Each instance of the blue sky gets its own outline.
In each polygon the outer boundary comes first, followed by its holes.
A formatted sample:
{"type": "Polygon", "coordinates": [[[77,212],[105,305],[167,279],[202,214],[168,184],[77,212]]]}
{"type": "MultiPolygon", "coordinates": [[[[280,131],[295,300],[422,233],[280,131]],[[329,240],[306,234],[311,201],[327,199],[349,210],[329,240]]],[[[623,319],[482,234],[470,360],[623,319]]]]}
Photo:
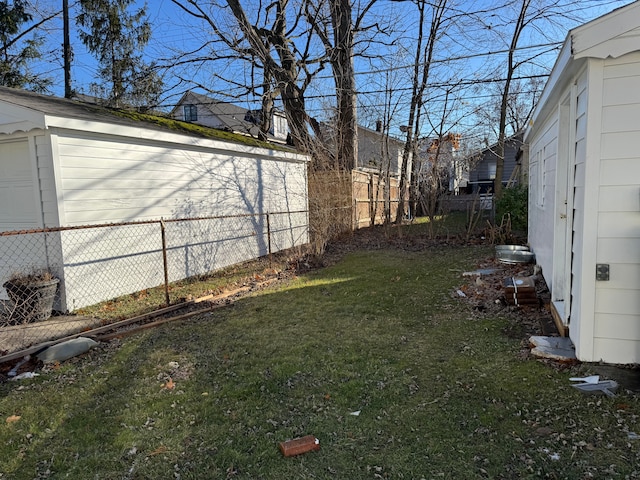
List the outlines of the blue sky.
{"type": "MultiPolygon", "coordinates": [[[[432,100],[434,115],[430,122],[437,122],[445,108],[443,101],[446,97],[451,113],[450,128],[468,131],[479,126],[475,113],[480,109],[491,110],[498,90],[491,80],[503,77],[501,67],[507,55],[501,52],[507,48],[511,30],[510,22],[513,12],[506,9],[494,10],[503,4],[486,0],[452,0],[461,11],[488,11],[472,19],[457,20],[438,43],[431,72],[428,94],[432,100]]],[[[392,133],[396,133],[405,120],[413,61],[417,15],[414,4],[409,1],[380,0],[373,10],[376,20],[395,30],[395,38],[378,37],[390,45],[372,44],[364,51],[375,59],[355,58],[360,105],[360,123],[370,127],[389,110],[390,101],[395,113],[388,115],[392,133]]],[[[556,19],[553,23],[540,22],[526,31],[520,41],[519,55],[537,56],[534,61],[519,70],[517,76],[525,77],[543,75],[549,72],[555,60],[559,45],[566,37],[568,30],[630,2],[623,0],[582,1],[560,0],[560,5],[564,4],[565,17],[556,19]]],[[[205,26],[183,12],[170,0],[148,0],[147,9],[153,33],[145,54],[148,59],[163,59],[178,51],[187,51],[203,44],[210,36],[205,26]]],[[[221,92],[236,92],[237,88],[214,78],[217,73],[241,84],[252,74],[247,63],[235,62],[185,66],[182,70],[182,76],[221,92]]],[[[78,39],[72,22],[74,58],[72,67],[73,87],[78,91],[89,93],[89,83],[96,80],[96,63],[78,39]]],[[[328,69],[321,73],[307,91],[307,104],[311,114],[321,118],[332,106],[332,81],[328,69]]],[[[55,54],[47,63],[36,67],[47,72],[54,78],[53,94],[63,96],[62,62],[58,54],[62,40],[62,30],[55,29],[47,36],[48,50],[55,54]]],[[[177,82],[175,75],[166,77],[166,85],[177,87],[163,101],[169,109],[182,92],[195,85],[177,82]]],[[[230,32],[234,25],[225,21],[222,10],[212,10],[214,17],[230,32]]],[[[244,1],[248,14],[255,16],[257,0],[244,1]]],[[[39,4],[54,7],[59,2],[51,0],[38,0],[39,4]]],[[[236,103],[251,104],[252,98],[244,96],[236,99],[236,103]]],[[[478,130],[479,137],[492,134],[478,130]]],[[[532,0],[535,5],[549,0],[532,0]]],[[[200,6],[211,3],[202,1],[200,6]]]]}

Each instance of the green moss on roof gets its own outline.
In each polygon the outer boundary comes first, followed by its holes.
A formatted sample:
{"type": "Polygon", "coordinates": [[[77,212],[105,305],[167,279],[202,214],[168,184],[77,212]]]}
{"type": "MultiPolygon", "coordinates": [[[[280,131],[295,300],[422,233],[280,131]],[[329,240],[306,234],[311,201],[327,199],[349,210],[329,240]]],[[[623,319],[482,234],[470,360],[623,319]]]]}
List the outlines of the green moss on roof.
{"type": "Polygon", "coordinates": [[[284,146],[258,140],[252,137],[217,129],[202,126],[187,122],[177,120],[166,116],[146,114],[124,109],[109,109],[113,114],[120,117],[135,121],[149,123],[165,129],[196,136],[217,140],[226,141],[251,146],[283,151],[292,152],[292,149],[284,146]]]}

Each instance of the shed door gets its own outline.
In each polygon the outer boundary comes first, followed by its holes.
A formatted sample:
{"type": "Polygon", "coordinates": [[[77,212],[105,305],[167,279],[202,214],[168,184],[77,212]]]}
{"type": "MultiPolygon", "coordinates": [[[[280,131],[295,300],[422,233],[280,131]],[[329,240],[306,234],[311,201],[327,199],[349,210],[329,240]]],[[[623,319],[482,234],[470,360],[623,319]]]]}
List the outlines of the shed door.
{"type": "Polygon", "coordinates": [[[556,186],[554,231],[552,301],[555,309],[565,326],[569,324],[571,308],[572,272],[572,256],[574,217],[574,196],[576,133],[576,116],[575,112],[574,89],[560,104],[559,117],[558,148],[555,184],[556,186]]]}
{"type": "Polygon", "coordinates": [[[30,228],[37,228],[37,219],[36,196],[34,190],[34,184],[28,143],[25,139],[20,141],[0,142],[0,231],[5,231],[30,228]]]}

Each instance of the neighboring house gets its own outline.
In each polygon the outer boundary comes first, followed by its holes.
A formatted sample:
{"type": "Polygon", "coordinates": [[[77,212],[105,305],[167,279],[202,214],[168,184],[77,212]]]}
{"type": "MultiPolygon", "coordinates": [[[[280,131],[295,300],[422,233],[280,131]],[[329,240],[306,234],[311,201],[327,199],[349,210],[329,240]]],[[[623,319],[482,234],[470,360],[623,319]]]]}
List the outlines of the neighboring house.
{"type": "Polygon", "coordinates": [[[640,150],[638,144],[640,131],[640,2],[635,2],[572,30],[568,34],[534,114],[533,121],[524,139],[529,146],[529,241],[551,292],[553,312],[561,331],[567,330],[580,360],[616,363],[640,363],[640,150]]]}
{"type": "MultiPolygon", "coordinates": [[[[232,132],[258,138],[261,115],[261,111],[244,108],[234,104],[218,100],[195,92],[189,91],[184,94],[172,111],[171,116],[176,119],[218,129],[222,129],[232,132]]],[[[269,141],[286,144],[288,136],[288,125],[284,113],[276,110],[272,115],[271,124],[271,129],[268,136],[269,141]]]]}
{"type": "Polygon", "coordinates": [[[376,130],[369,129],[362,126],[358,126],[358,158],[357,167],[368,171],[381,172],[386,172],[388,169],[391,176],[399,177],[402,164],[402,158],[404,147],[404,142],[394,137],[387,135],[382,132],[381,123],[378,122],[376,130]]]}
{"type": "Polygon", "coordinates": [[[462,185],[466,183],[466,178],[462,163],[459,161],[458,154],[460,139],[460,134],[449,133],[439,138],[424,138],[419,141],[419,159],[420,163],[418,184],[425,185],[428,189],[436,185],[440,185],[441,189],[457,193],[462,185]]]}
{"type": "MultiPolygon", "coordinates": [[[[467,157],[465,163],[469,164],[468,179],[466,186],[462,185],[459,187],[464,187],[464,193],[483,194],[489,193],[493,191],[497,165],[497,143],[467,157]]],[[[522,157],[523,131],[505,139],[504,154],[504,168],[502,178],[502,182],[503,186],[519,183],[523,167],[521,164],[522,157]]]]}
{"type": "MultiPolygon", "coordinates": [[[[136,221],[245,214],[232,228],[242,228],[250,233],[219,258],[212,258],[210,241],[194,237],[187,226],[173,234],[185,240],[169,250],[170,262],[180,266],[171,275],[173,281],[234,263],[267,254],[266,243],[259,232],[268,231],[255,214],[266,212],[295,212],[286,216],[287,232],[278,242],[278,248],[287,248],[308,242],[307,157],[284,148],[267,145],[245,137],[179,124],[169,119],[120,113],[97,106],[0,87],[0,231],[20,230],[136,221]],[[233,141],[219,139],[222,134],[233,141]]],[[[27,266],[52,268],[61,279],[63,311],[116,296],[99,291],[98,277],[108,284],[107,276],[128,281],[133,277],[117,262],[133,252],[138,259],[159,251],[158,242],[144,236],[124,241],[107,230],[86,234],[82,244],[67,241],[74,232],[54,232],[36,237],[38,245],[26,242],[21,254],[27,266]],[[92,302],[79,298],[73,282],[65,282],[65,274],[71,269],[82,269],[82,281],[96,289],[92,302]],[[105,253],[102,261],[88,260],[88,251],[105,253]],[[51,264],[51,258],[60,259],[58,264],[51,264]]],[[[144,284],[130,282],[123,294],[162,284],[161,270],[151,268],[134,278],[143,278],[144,284]]],[[[0,257],[0,286],[12,272],[5,271],[7,263],[0,257]]],[[[9,241],[10,237],[0,237],[0,243],[9,241]]]]}

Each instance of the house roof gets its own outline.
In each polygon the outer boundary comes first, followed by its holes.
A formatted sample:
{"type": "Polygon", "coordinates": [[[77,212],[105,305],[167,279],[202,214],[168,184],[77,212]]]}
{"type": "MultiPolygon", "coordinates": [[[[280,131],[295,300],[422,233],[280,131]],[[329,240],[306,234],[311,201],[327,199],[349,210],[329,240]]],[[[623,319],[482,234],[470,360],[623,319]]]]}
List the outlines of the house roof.
{"type": "Polygon", "coordinates": [[[53,126],[82,129],[96,123],[147,129],[210,139],[273,149],[273,145],[245,136],[179,121],[164,116],[144,114],[122,109],[113,109],[93,103],[88,103],[5,87],[0,87],[0,102],[16,107],[20,112],[8,112],[6,108],[2,113],[6,119],[4,125],[0,127],[0,133],[9,133],[20,130],[26,131],[36,128],[45,128],[53,126]]]}
{"type": "Polygon", "coordinates": [[[382,138],[386,137],[390,143],[396,143],[400,148],[404,148],[405,143],[403,140],[391,135],[388,135],[387,133],[365,127],[359,124],[357,127],[359,134],[360,132],[364,133],[382,138]]]}
{"type": "Polygon", "coordinates": [[[604,59],[609,57],[616,58],[628,53],[640,50],[640,0],[614,10],[602,16],[569,31],[539,100],[533,115],[534,120],[544,114],[556,103],[549,101],[560,93],[572,75],[580,70],[588,58],[604,59]]]}
{"type": "MultiPolygon", "coordinates": [[[[474,152],[467,156],[467,158],[484,157],[488,153],[492,153],[497,150],[498,142],[488,146],[483,149],[474,152]]],[[[506,138],[505,139],[505,144],[523,142],[524,131],[522,130],[506,138]]]]}
{"type": "Polygon", "coordinates": [[[0,87],[0,101],[4,102],[25,108],[36,113],[57,117],[65,117],[85,120],[98,121],[102,120],[112,123],[132,124],[132,120],[116,116],[104,107],[92,104],[56,97],[44,95],[28,91],[6,87],[0,87]]]}
{"type": "MultiPolygon", "coordinates": [[[[246,115],[253,109],[246,108],[192,91],[189,91],[185,93],[171,113],[172,117],[177,109],[187,104],[192,104],[205,109],[212,115],[216,117],[221,123],[220,127],[229,131],[243,134],[258,138],[260,130],[258,125],[249,121],[245,120],[246,115]]],[[[271,140],[276,140],[270,133],[266,136],[271,140]]],[[[282,114],[276,111],[275,114],[282,114]]],[[[201,113],[198,114],[200,119],[201,113]]]]}

